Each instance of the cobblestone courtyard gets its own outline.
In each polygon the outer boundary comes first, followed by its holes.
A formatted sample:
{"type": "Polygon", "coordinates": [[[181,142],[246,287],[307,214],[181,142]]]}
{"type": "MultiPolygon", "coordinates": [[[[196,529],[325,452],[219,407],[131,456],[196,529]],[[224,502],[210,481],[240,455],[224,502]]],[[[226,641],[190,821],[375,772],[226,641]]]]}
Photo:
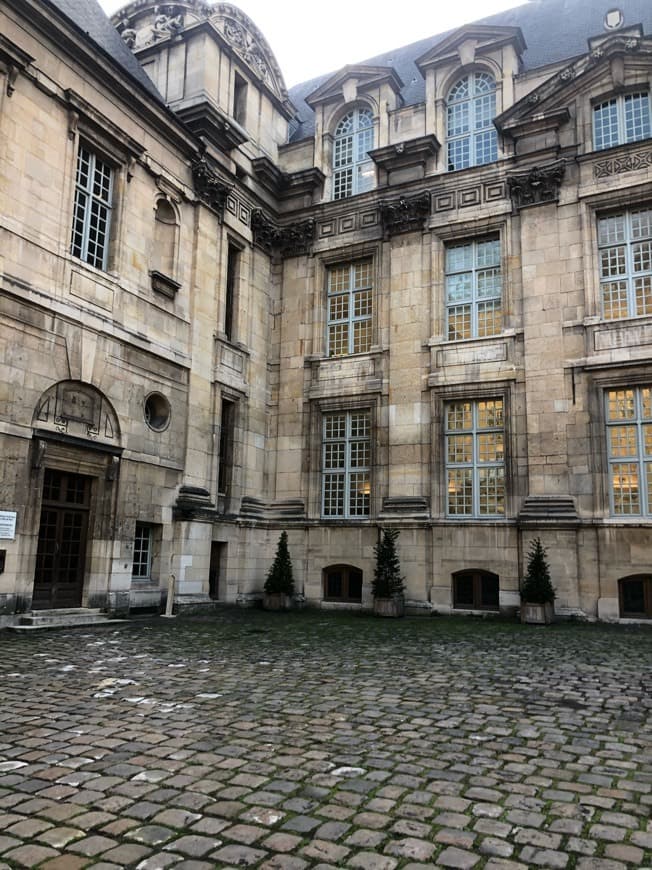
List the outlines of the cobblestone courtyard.
{"type": "Polygon", "coordinates": [[[652,867],[652,630],[566,624],[543,629],[500,622],[427,618],[386,621],[347,614],[304,613],[284,615],[226,610],[210,618],[130,623],[120,627],[20,635],[0,631],[0,867],[95,868],[329,868],[504,867],[601,868],[652,867]]]}

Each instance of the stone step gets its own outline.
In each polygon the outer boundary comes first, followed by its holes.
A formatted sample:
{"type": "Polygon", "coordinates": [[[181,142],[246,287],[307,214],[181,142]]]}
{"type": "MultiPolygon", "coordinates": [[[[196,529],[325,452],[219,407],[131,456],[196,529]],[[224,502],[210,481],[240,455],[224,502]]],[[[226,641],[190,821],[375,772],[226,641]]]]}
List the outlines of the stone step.
{"type": "Polygon", "coordinates": [[[111,624],[124,622],[124,620],[112,619],[99,609],[85,608],[70,608],[66,609],[42,610],[32,611],[21,616],[19,624],[8,627],[13,631],[26,632],[56,628],[71,628],[79,626],[90,626],[111,624]]]}

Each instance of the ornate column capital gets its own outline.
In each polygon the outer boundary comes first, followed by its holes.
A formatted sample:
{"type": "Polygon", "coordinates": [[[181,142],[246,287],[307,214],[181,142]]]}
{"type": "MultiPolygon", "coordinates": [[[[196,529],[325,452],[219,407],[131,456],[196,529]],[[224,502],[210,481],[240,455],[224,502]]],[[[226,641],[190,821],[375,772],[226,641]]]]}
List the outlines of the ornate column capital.
{"type": "Polygon", "coordinates": [[[524,172],[510,174],[507,178],[508,187],[510,192],[513,208],[515,212],[524,207],[558,201],[559,192],[565,171],[565,160],[560,160],[546,166],[535,166],[524,172]]]}
{"type": "Polygon", "coordinates": [[[424,192],[411,197],[404,197],[391,201],[381,201],[380,205],[381,217],[384,234],[388,237],[396,234],[424,228],[425,219],[429,216],[431,207],[430,193],[424,192]]]}

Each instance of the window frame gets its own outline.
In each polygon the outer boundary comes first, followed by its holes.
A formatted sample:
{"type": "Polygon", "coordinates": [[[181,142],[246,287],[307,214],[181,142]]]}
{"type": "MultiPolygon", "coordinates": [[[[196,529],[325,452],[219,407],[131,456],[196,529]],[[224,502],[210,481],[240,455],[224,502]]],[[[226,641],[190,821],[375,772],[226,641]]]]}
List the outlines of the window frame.
{"type": "Polygon", "coordinates": [[[131,576],[133,581],[144,582],[150,582],[152,578],[153,546],[154,538],[152,525],[146,522],[136,521],[134,533],[133,544],[132,571],[131,576]],[[146,573],[136,572],[137,564],[140,568],[144,567],[146,573]],[[146,540],[146,547],[143,546],[146,540]]]}
{"type": "Polygon", "coordinates": [[[619,578],[618,583],[619,614],[620,618],[627,619],[652,619],[652,575],[646,574],[636,574],[619,578]],[[643,582],[643,611],[625,611],[625,584],[632,582],[643,582]]]}
{"type": "Polygon", "coordinates": [[[371,480],[373,463],[372,446],[373,409],[368,406],[356,408],[346,408],[322,410],[321,414],[320,429],[321,434],[320,445],[321,460],[320,465],[320,515],[323,520],[368,520],[371,515],[371,480]],[[327,421],[338,416],[345,418],[344,437],[327,437],[327,421]],[[366,416],[366,432],[364,436],[352,436],[354,414],[360,417],[366,416]],[[361,498],[362,512],[357,512],[351,509],[353,487],[357,483],[365,488],[357,490],[361,498]],[[353,445],[366,443],[366,464],[356,464],[353,445]],[[341,495],[341,511],[327,511],[328,497],[335,497],[337,506],[339,492],[341,495]],[[327,487],[327,480],[336,481],[337,477],[343,481],[343,488],[327,487]],[[340,465],[332,464],[336,456],[337,445],[339,445],[343,461],[340,465]],[[357,482],[353,481],[354,475],[363,475],[362,481],[357,482]]]}
{"type": "Polygon", "coordinates": [[[504,331],[503,276],[503,267],[502,246],[500,233],[491,233],[485,236],[458,240],[447,240],[444,246],[444,293],[445,299],[446,341],[459,341],[480,338],[495,338],[504,331]],[[480,321],[479,314],[481,306],[496,302],[499,323],[495,332],[487,332],[481,335],[479,327],[480,321]],[[470,299],[449,301],[449,279],[467,274],[471,276],[470,285],[470,299]],[[451,320],[451,311],[457,308],[461,309],[469,306],[469,335],[451,335],[455,328],[451,320]],[[489,273],[492,269],[497,271],[499,288],[497,293],[492,296],[480,296],[478,276],[485,272],[489,273]],[[461,269],[451,268],[450,259],[452,250],[470,248],[472,260],[470,267],[461,269]],[[490,242],[494,243],[498,262],[481,266],[478,262],[479,246],[490,242]]]}
{"type": "Polygon", "coordinates": [[[322,593],[324,601],[360,604],[362,603],[362,592],[364,585],[364,574],[362,570],[352,565],[342,563],[338,564],[329,565],[322,569],[322,593]],[[342,595],[338,596],[328,596],[328,575],[336,571],[342,572],[342,595]],[[350,575],[354,572],[360,575],[360,596],[352,597],[350,594],[350,575]]]}
{"type": "MultiPolygon", "coordinates": [[[[642,384],[605,387],[603,399],[609,500],[609,514],[612,519],[621,520],[633,519],[644,520],[652,520],[652,384],[642,384]],[[638,503],[638,511],[617,512],[616,507],[622,497],[617,501],[614,483],[617,472],[624,480],[624,475],[636,475],[636,488],[638,503]],[[610,394],[616,403],[618,394],[624,394],[625,402],[627,392],[632,392],[633,400],[632,407],[633,415],[629,416],[615,417],[610,414],[610,394]],[[635,452],[628,454],[614,452],[613,445],[616,439],[609,433],[623,427],[633,428],[634,439],[625,435],[621,443],[626,450],[628,441],[635,444],[635,452]],[[646,454],[645,445],[644,426],[650,431],[650,451],[646,454]],[[645,415],[643,391],[648,391],[649,415],[645,415]],[[630,466],[630,471],[616,472],[614,469],[618,466],[630,466]]],[[[628,491],[633,493],[633,485],[628,491]]]]}
{"type": "Polygon", "coordinates": [[[601,319],[609,322],[621,320],[632,317],[652,316],[652,205],[612,210],[597,215],[596,230],[596,239],[598,255],[599,290],[601,319]],[[623,218],[623,238],[607,242],[601,241],[602,228],[621,217],[623,218]],[[605,288],[617,284],[626,285],[621,288],[615,302],[610,302],[614,310],[619,309],[620,313],[610,317],[605,302],[605,288]],[[636,238],[633,227],[635,215],[649,214],[648,220],[649,228],[647,234],[636,238]],[[642,261],[647,258],[648,268],[636,269],[637,247],[642,261]],[[640,282],[643,310],[638,312],[637,282],[640,282]],[[617,270],[609,274],[610,268],[617,270]],[[617,252],[622,248],[622,256],[617,252]],[[648,285],[647,294],[645,286],[646,281],[648,285]],[[626,313],[621,312],[626,307],[626,313]]]}
{"type": "MultiPolygon", "coordinates": [[[[326,356],[331,359],[370,352],[373,343],[374,285],[374,265],[372,256],[331,265],[326,269],[326,356]],[[356,349],[356,324],[367,324],[365,331],[366,341],[362,349],[356,349]],[[347,312],[344,317],[332,317],[333,305],[337,299],[345,299],[347,312]],[[333,287],[334,275],[348,268],[348,281],[346,287],[333,287]],[[368,294],[368,310],[363,314],[356,314],[356,302],[364,294],[368,294]],[[339,353],[335,351],[337,330],[342,330],[345,335],[346,350],[339,353]],[[361,267],[366,267],[367,280],[356,286],[357,278],[357,270],[361,267]]],[[[341,335],[338,342],[342,342],[341,335]]]]}
{"type": "Polygon", "coordinates": [[[624,93],[609,96],[593,101],[591,109],[591,119],[592,141],[594,151],[603,151],[611,148],[642,141],[652,136],[652,97],[650,88],[643,82],[640,87],[624,93]],[[646,115],[642,120],[646,125],[640,135],[628,133],[627,127],[628,123],[627,102],[637,98],[647,98],[644,104],[647,110],[646,115]],[[609,106],[613,106],[615,110],[610,126],[612,132],[606,142],[604,134],[600,135],[598,124],[598,112],[609,106]]]}
{"type": "Polygon", "coordinates": [[[498,574],[482,569],[462,569],[452,573],[452,597],[454,610],[480,610],[490,612],[500,612],[500,579],[498,574]],[[460,603],[457,585],[458,581],[468,576],[471,576],[473,588],[473,600],[472,604],[460,603]],[[498,595],[496,606],[482,604],[482,589],[483,581],[496,582],[498,595]]]}
{"type": "Polygon", "coordinates": [[[112,240],[112,224],[114,220],[114,200],[117,170],[115,163],[106,157],[83,139],[78,142],[76,162],[70,248],[71,255],[93,267],[106,272],[108,268],[110,247],[112,240]],[[106,183],[99,187],[107,192],[102,196],[95,194],[98,162],[105,168],[106,183]],[[103,231],[92,227],[93,214],[96,210],[104,224],[103,231]],[[88,155],[86,184],[81,184],[83,154],[88,155]],[[101,244],[94,238],[102,231],[104,238],[101,244]],[[91,252],[92,245],[101,250],[100,254],[91,252]]]}
{"type": "Polygon", "coordinates": [[[361,105],[350,109],[338,120],[333,136],[333,146],[331,166],[332,172],[332,199],[335,201],[348,198],[374,189],[376,184],[374,163],[368,153],[375,147],[376,132],[374,114],[370,106],[361,105]],[[343,130],[344,124],[351,118],[352,130],[343,130]],[[360,121],[362,114],[370,122],[361,126],[360,121]],[[350,153],[350,159],[345,159],[350,153]]]}
{"type": "MultiPolygon", "coordinates": [[[[447,519],[462,520],[505,520],[507,512],[507,458],[506,451],[508,436],[505,423],[507,418],[507,404],[505,395],[493,393],[485,396],[448,397],[444,400],[443,411],[443,445],[445,497],[445,514],[447,519]],[[496,490],[498,501],[502,498],[502,510],[481,512],[481,491],[482,470],[492,468],[502,470],[502,490],[496,490]],[[484,460],[479,459],[480,439],[484,436],[488,445],[493,433],[502,433],[502,459],[484,460]],[[464,472],[471,471],[471,510],[467,512],[451,510],[451,496],[460,491],[464,494],[464,472]],[[449,424],[449,410],[455,405],[471,405],[471,428],[452,428],[449,424]],[[478,424],[480,404],[500,403],[501,426],[483,426],[478,424]],[[463,439],[471,437],[471,459],[450,461],[450,447],[453,438],[463,439]],[[450,472],[461,472],[459,479],[463,485],[461,490],[454,487],[454,475],[450,472]]],[[[464,504],[464,495],[460,504],[464,504]]]]}
{"type": "Polygon", "coordinates": [[[490,164],[498,160],[498,132],[493,122],[497,115],[497,100],[498,84],[495,76],[489,69],[475,69],[458,76],[446,92],[446,165],[449,172],[490,164]],[[490,108],[490,116],[487,124],[483,125],[483,115],[481,104],[488,94],[493,95],[493,104],[490,108]],[[469,81],[469,94],[465,97],[457,99],[450,96],[463,83],[465,79],[469,81]],[[491,80],[493,87],[484,92],[476,92],[477,80],[480,76],[491,80]],[[489,154],[486,158],[478,154],[478,148],[482,139],[488,135],[489,154]],[[467,127],[460,133],[451,133],[451,123],[456,113],[459,117],[457,123],[467,127]],[[460,143],[463,147],[466,142],[466,154],[453,159],[455,150],[460,143]]]}

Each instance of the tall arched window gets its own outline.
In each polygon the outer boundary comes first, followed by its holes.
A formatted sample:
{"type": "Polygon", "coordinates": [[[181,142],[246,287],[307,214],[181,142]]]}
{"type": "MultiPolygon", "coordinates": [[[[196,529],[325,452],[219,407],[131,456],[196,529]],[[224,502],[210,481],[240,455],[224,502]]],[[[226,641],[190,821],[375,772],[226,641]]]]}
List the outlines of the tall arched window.
{"type": "Polygon", "coordinates": [[[497,133],[493,124],[496,108],[496,86],[494,78],[488,72],[474,72],[466,75],[457,81],[448,94],[447,105],[447,126],[448,170],[452,171],[491,162],[497,160],[497,133]]]}
{"type": "Polygon", "coordinates": [[[374,182],[374,165],[367,152],[374,147],[373,114],[369,108],[357,108],[347,113],[338,124],[335,133],[333,164],[334,175],[333,182],[333,199],[340,199],[370,190],[374,182]]]}

